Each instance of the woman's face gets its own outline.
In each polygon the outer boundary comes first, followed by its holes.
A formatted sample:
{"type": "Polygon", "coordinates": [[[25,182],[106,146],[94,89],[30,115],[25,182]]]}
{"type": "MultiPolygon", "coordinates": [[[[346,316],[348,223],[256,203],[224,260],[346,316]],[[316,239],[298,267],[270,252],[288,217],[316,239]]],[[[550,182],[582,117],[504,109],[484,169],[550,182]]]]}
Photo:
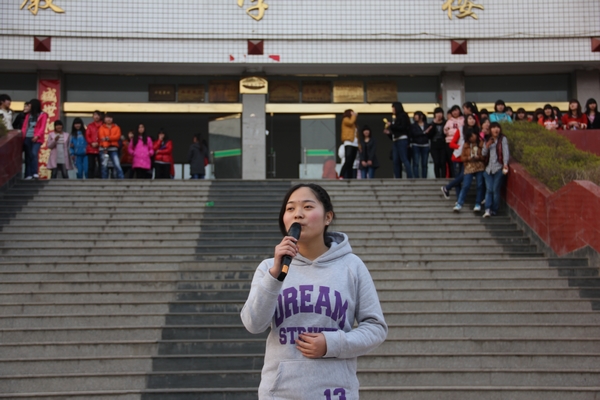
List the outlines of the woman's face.
{"type": "Polygon", "coordinates": [[[491,129],[491,133],[492,137],[497,138],[498,138],[500,134],[501,128],[497,127],[495,127],[491,129]]]}
{"type": "Polygon", "coordinates": [[[569,108],[572,112],[573,111],[577,110],[578,107],[577,103],[573,102],[569,104],[569,108]]]}
{"type": "Polygon", "coordinates": [[[505,106],[502,104],[498,104],[496,107],[497,112],[499,113],[503,113],[505,109],[505,106]]]}
{"type": "Polygon", "coordinates": [[[478,138],[476,134],[475,136],[474,134],[470,136],[469,141],[471,143],[477,143],[478,138]]]}
{"type": "Polygon", "coordinates": [[[31,105],[29,104],[25,104],[23,110],[24,113],[29,113],[31,109],[31,105]]]}
{"type": "Polygon", "coordinates": [[[460,116],[460,109],[453,109],[451,113],[452,117],[457,118],[460,116]]]}
{"type": "Polygon", "coordinates": [[[517,115],[518,119],[520,120],[524,120],[525,118],[525,113],[523,112],[519,112],[517,115]]]}
{"type": "Polygon", "coordinates": [[[463,113],[464,115],[468,115],[471,114],[470,109],[465,106],[463,106],[463,113]]]}
{"type": "Polygon", "coordinates": [[[544,112],[545,116],[551,117],[554,113],[552,109],[545,109],[544,112]]]}
{"type": "Polygon", "coordinates": [[[490,124],[489,120],[486,120],[482,125],[482,130],[487,131],[485,132],[489,131],[490,124]]]}
{"type": "Polygon", "coordinates": [[[363,132],[363,136],[366,138],[370,138],[371,134],[370,130],[364,130],[363,132]]]}
{"type": "Polygon", "coordinates": [[[283,216],[283,220],[286,230],[289,231],[290,227],[294,222],[298,222],[302,227],[301,235],[299,241],[303,241],[307,243],[317,238],[322,237],[326,226],[331,220],[333,216],[331,212],[326,213],[322,204],[317,198],[311,189],[307,187],[301,187],[291,194],[287,204],[285,212],[283,216]]]}
{"type": "Polygon", "coordinates": [[[592,110],[596,111],[597,107],[597,104],[595,103],[590,103],[588,106],[589,109],[592,110]]]}
{"type": "Polygon", "coordinates": [[[145,131],[145,126],[142,124],[141,123],[138,127],[138,132],[139,134],[143,134],[145,131]]]}
{"type": "Polygon", "coordinates": [[[163,141],[165,136],[165,134],[163,133],[159,133],[158,135],[158,139],[161,141],[163,141]]]}
{"type": "Polygon", "coordinates": [[[467,122],[468,126],[472,127],[476,125],[476,121],[474,117],[471,115],[469,115],[467,119],[467,122]]]}
{"type": "Polygon", "coordinates": [[[80,123],[75,123],[74,126],[75,130],[80,130],[82,128],[82,124],[80,123]]]}
{"type": "Polygon", "coordinates": [[[128,136],[129,140],[132,140],[134,136],[134,132],[130,131],[129,133],[128,131],[128,136]]]}

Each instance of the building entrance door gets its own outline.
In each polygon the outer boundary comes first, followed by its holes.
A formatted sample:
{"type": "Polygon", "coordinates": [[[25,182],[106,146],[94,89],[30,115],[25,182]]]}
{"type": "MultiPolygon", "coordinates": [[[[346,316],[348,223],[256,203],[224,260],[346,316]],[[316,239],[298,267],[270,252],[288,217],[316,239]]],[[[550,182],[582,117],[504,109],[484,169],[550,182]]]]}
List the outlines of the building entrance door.
{"type": "Polygon", "coordinates": [[[336,140],[335,136],[336,132],[335,126],[336,120],[335,115],[308,115],[306,116],[301,116],[301,161],[299,173],[300,179],[335,179],[335,174],[336,158],[335,154],[336,140]]]}
{"type": "Polygon", "coordinates": [[[209,137],[210,149],[213,166],[213,172],[216,179],[242,179],[241,162],[242,153],[241,146],[241,114],[235,114],[233,115],[217,118],[209,121],[209,137]]]}

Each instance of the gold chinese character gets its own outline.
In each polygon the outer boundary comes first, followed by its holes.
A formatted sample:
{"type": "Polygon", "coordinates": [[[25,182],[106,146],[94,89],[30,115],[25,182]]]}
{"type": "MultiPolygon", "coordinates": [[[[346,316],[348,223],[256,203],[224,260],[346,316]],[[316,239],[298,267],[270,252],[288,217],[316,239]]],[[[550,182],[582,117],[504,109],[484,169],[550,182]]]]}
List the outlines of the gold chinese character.
{"type": "Polygon", "coordinates": [[[56,103],[58,102],[57,93],[57,89],[53,88],[48,88],[42,93],[41,98],[41,102],[46,103],[56,103]]]}
{"type": "MultiPolygon", "coordinates": [[[[257,3],[256,5],[251,7],[246,10],[246,13],[251,17],[257,21],[261,20],[264,16],[265,12],[269,7],[268,4],[264,3],[264,0],[251,0],[252,3],[257,3]],[[253,14],[254,11],[257,11],[257,13],[253,14]]],[[[238,6],[243,8],[245,0],[237,0],[238,6]]]]}
{"type": "Polygon", "coordinates": [[[64,13],[65,11],[59,7],[53,4],[53,0],[24,0],[19,9],[23,9],[28,2],[30,3],[27,8],[33,15],[37,15],[39,9],[47,9],[49,8],[56,13],[64,13]]]}
{"type": "Polygon", "coordinates": [[[456,16],[461,19],[469,16],[475,19],[478,19],[478,16],[471,10],[474,8],[484,10],[484,6],[479,4],[475,4],[472,0],[446,0],[442,7],[442,11],[447,11],[449,19],[452,19],[453,16],[452,11],[460,11],[456,16]],[[457,5],[454,5],[455,1],[457,5]]]}
{"type": "Polygon", "coordinates": [[[43,107],[43,111],[51,118],[55,116],[56,114],[57,107],[55,103],[54,104],[50,103],[51,104],[45,104],[43,107]]]}

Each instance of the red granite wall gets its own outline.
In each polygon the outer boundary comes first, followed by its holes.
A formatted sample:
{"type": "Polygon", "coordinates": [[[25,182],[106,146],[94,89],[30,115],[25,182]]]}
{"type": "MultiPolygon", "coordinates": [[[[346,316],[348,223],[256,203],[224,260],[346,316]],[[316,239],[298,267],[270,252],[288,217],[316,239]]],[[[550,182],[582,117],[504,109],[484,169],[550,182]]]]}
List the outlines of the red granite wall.
{"type": "Polygon", "coordinates": [[[21,171],[22,167],[22,136],[20,132],[8,133],[8,136],[0,139],[0,187],[4,186],[8,181],[21,171]]]}
{"type": "Polygon", "coordinates": [[[578,149],[600,155],[600,130],[572,130],[566,131],[558,130],[556,132],[570,140],[578,149]]]}
{"type": "Polygon", "coordinates": [[[506,189],[506,202],[540,237],[547,244],[560,256],[567,254],[588,245],[600,253],[600,187],[588,181],[574,181],[554,193],[527,173],[522,166],[516,163],[512,163],[506,189]]]}

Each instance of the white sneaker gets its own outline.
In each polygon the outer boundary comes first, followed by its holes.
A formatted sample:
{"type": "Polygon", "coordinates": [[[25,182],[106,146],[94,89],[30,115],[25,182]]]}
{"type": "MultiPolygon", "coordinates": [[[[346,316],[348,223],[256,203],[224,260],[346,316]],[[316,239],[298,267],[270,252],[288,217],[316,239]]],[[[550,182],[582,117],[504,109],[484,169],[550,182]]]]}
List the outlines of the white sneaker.
{"type": "Polygon", "coordinates": [[[445,199],[449,199],[450,198],[450,194],[449,193],[446,189],[445,187],[441,187],[441,190],[445,199]]]}
{"type": "Polygon", "coordinates": [[[477,204],[474,207],[473,211],[476,212],[480,212],[481,210],[481,205],[477,204]]]}
{"type": "Polygon", "coordinates": [[[23,179],[27,180],[32,180],[32,176],[28,176],[23,179]]]}
{"type": "Polygon", "coordinates": [[[462,208],[463,207],[458,204],[456,204],[453,209],[454,212],[456,213],[460,212],[460,211],[462,208]]]}
{"type": "Polygon", "coordinates": [[[37,174],[33,174],[33,178],[35,179],[39,179],[39,175],[37,174]]]}
{"type": "Polygon", "coordinates": [[[485,214],[484,212],[483,218],[490,218],[491,216],[491,214],[490,209],[486,209],[485,214]]]}

